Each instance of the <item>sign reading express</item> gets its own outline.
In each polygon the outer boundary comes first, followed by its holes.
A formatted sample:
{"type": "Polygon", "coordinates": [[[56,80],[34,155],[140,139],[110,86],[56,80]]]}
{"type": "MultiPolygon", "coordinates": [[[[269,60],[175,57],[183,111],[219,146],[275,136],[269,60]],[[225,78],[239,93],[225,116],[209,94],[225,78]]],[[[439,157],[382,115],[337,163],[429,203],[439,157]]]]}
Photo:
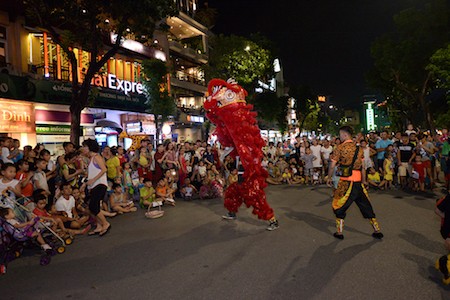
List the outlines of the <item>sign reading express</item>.
{"type": "Polygon", "coordinates": [[[96,86],[109,88],[110,89],[116,90],[125,94],[131,93],[144,94],[144,86],[140,83],[123,80],[120,79],[116,76],[112,74],[109,74],[106,76],[95,75],[91,82],[91,84],[96,86]]]}
{"type": "Polygon", "coordinates": [[[0,132],[17,133],[35,133],[35,115],[34,106],[32,103],[28,103],[16,101],[8,101],[5,99],[0,99],[0,132]]]}

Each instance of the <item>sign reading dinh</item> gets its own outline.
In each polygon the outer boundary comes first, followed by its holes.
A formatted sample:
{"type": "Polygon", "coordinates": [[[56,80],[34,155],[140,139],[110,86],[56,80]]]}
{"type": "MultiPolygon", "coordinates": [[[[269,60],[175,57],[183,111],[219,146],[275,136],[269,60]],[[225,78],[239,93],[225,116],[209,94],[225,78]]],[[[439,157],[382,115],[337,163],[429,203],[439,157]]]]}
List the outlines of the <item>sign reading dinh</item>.
{"type": "Polygon", "coordinates": [[[15,133],[34,133],[36,130],[34,105],[31,103],[22,102],[18,101],[9,101],[0,97],[0,132],[15,133]]]}

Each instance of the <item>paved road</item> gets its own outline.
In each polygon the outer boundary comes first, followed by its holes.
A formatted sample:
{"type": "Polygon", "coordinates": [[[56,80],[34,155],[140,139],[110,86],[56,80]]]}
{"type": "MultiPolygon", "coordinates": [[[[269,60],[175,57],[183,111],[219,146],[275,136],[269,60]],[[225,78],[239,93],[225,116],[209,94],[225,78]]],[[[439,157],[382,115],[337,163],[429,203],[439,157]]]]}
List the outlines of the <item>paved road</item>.
{"type": "Polygon", "coordinates": [[[408,195],[400,192],[372,193],[372,201],[385,236],[383,242],[371,238],[371,227],[361,216],[355,205],[351,207],[346,220],[345,240],[339,241],[333,238],[334,220],[330,207],[330,191],[324,187],[313,188],[307,187],[273,186],[268,189],[268,198],[279,217],[281,228],[273,232],[264,231],[266,224],[252,217],[250,209],[242,209],[236,222],[220,220],[224,212],[221,200],[181,202],[175,207],[167,207],[165,217],[155,220],[145,219],[142,211],[112,219],[112,231],[104,237],[79,237],[65,254],[56,256],[48,267],[40,267],[37,256],[29,255],[11,263],[7,275],[0,277],[0,299],[450,299],[450,289],[440,284],[441,275],[433,268],[435,259],[445,252],[438,230],[439,221],[433,212],[435,199],[417,195],[408,195]]]}

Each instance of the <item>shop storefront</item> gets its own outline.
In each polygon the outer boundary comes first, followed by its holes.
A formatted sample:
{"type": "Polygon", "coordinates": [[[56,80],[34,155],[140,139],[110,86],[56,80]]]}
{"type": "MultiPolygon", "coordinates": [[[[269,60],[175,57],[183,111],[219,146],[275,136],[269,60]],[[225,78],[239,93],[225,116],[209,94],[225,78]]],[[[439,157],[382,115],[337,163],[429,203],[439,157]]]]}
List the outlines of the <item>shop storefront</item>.
{"type": "MultiPolygon", "coordinates": [[[[20,140],[22,145],[42,143],[55,154],[62,152],[62,143],[70,140],[70,114],[69,107],[72,97],[71,84],[67,82],[44,80],[38,80],[27,77],[23,77],[4,74],[0,74],[0,97],[8,98],[1,102],[1,109],[5,110],[5,119],[0,128],[0,134],[11,136],[20,140]],[[27,127],[20,123],[22,119],[33,125],[32,127],[27,127]],[[6,111],[8,107],[12,107],[11,116],[6,111]],[[26,101],[16,101],[11,99],[17,99],[26,101]]],[[[139,132],[134,132],[133,135],[154,135],[156,131],[154,124],[154,115],[139,113],[147,109],[146,99],[138,85],[122,80],[115,79],[116,88],[93,87],[93,108],[85,108],[81,115],[80,142],[87,138],[96,138],[101,145],[116,146],[125,142],[119,137],[123,131],[126,123],[135,120],[140,122],[139,132]]]]}
{"type": "Polygon", "coordinates": [[[35,144],[36,142],[35,108],[33,103],[0,98],[0,135],[7,136],[17,139],[21,142],[21,145],[35,144]]]}

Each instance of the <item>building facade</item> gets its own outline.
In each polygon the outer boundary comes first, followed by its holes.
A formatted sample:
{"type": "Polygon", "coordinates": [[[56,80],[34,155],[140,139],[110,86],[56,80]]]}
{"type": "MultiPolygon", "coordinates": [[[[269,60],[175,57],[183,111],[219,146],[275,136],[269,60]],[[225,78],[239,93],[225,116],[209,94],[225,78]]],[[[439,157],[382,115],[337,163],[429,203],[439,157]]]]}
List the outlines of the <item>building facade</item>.
{"type": "MultiPolygon", "coordinates": [[[[125,39],[118,53],[104,65],[91,82],[92,89],[91,94],[92,100],[81,116],[81,138],[96,138],[99,143],[112,146],[123,143],[127,148],[133,138],[148,136],[153,139],[156,135],[155,116],[148,111],[148,106],[141,80],[142,60],[156,58],[166,62],[173,71],[170,75],[170,91],[176,100],[179,111],[173,120],[173,137],[170,133],[165,137],[185,140],[201,138],[201,132],[203,117],[201,109],[206,89],[201,65],[207,63],[207,41],[209,33],[207,29],[193,19],[197,6],[196,1],[181,1],[177,2],[181,9],[179,15],[166,20],[171,27],[169,33],[156,32],[153,43],[143,45],[131,39],[125,39]]],[[[90,53],[80,48],[73,49],[78,61],[77,69],[73,70],[65,54],[46,32],[35,28],[28,27],[24,18],[14,12],[0,10],[0,135],[19,139],[22,145],[42,143],[56,154],[62,150],[62,143],[70,139],[70,118],[69,107],[72,95],[71,84],[72,77],[76,71],[81,82],[91,59],[90,53]]],[[[110,34],[111,44],[115,43],[115,34],[110,34]]]]}
{"type": "Polygon", "coordinates": [[[205,138],[205,130],[204,126],[205,118],[203,108],[203,104],[205,100],[205,94],[207,90],[204,72],[202,67],[208,63],[209,51],[209,40],[212,35],[208,28],[197,21],[195,17],[199,8],[198,4],[198,0],[177,0],[179,14],[166,20],[169,29],[168,33],[161,33],[160,38],[165,41],[163,48],[168,59],[168,63],[172,71],[170,75],[170,92],[176,102],[177,108],[177,114],[174,118],[172,129],[172,137],[178,141],[194,141],[205,138]]]}

